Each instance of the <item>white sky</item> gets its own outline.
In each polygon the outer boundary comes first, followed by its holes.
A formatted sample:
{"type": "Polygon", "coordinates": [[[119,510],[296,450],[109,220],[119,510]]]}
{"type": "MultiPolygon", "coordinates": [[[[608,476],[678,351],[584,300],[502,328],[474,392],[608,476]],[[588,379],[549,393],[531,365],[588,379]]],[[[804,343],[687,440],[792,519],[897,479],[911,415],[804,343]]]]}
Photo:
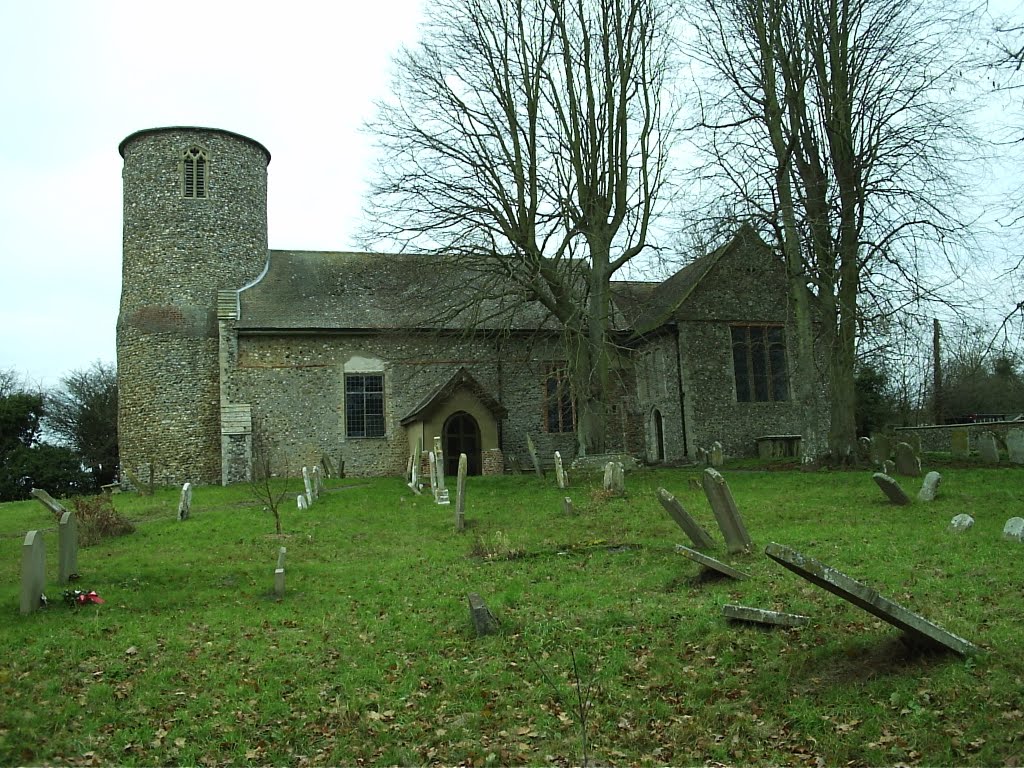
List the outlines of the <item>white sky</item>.
{"type": "Polygon", "coordinates": [[[269,149],[269,247],[334,250],[353,248],[365,183],[371,172],[372,141],[360,128],[374,113],[374,101],[389,96],[391,58],[401,44],[415,42],[422,0],[248,2],[217,0],[159,3],[140,0],[0,0],[0,93],[4,107],[0,137],[0,370],[13,368],[33,382],[54,385],[62,375],[98,360],[115,361],[115,328],[120,292],[122,203],[120,141],[135,130],[170,125],[198,125],[232,130],[261,142],[269,149]]]}

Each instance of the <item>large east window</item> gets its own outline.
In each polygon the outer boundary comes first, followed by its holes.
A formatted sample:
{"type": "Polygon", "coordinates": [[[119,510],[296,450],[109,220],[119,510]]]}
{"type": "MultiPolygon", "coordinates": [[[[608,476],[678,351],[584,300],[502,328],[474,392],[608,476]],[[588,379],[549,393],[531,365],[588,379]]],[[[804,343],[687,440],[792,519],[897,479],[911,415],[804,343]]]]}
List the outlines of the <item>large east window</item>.
{"type": "Polygon", "coordinates": [[[196,145],[185,151],[182,163],[182,193],[184,198],[207,198],[207,193],[208,160],[206,151],[196,145]]]}
{"type": "Polygon", "coordinates": [[[731,335],[737,402],[756,402],[785,401],[789,399],[789,389],[783,326],[775,325],[732,325],[731,335]]]}
{"type": "Polygon", "coordinates": [[[346,374],[345,379],[346,436],[350,438],[372,438],[385,436],[384,404],[384,378],[382,374],[346,374]]]}
{"type": "Polygon", "coordinates": [[[575,431],[575,410],[571,387],[566,368],[552,365],[546,369],[544,395],[544,421],[546,431],[550,433],[566,433],[575,431]]]}

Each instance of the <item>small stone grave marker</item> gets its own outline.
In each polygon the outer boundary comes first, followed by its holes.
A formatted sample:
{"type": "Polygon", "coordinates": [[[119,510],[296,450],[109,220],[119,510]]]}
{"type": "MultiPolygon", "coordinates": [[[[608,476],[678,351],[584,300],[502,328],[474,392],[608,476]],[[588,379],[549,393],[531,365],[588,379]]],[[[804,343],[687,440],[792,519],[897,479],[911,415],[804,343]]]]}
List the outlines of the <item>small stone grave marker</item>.
{"type": "Polygon", "coordinates": [[[455,512],[455,530],[460,531],[464,530],[465,524],[465,489],[468,463],[468,459],[466,453],[460,453],[458,466],[457,485],[455,512]]]}
{"type": "Polygon", "coordinates": [[[744,580],[749,578],[749,575],[715,559],[682,545],[676,544],[675,550],[690,559],[706,568],[731,578],[738,580],[744,580]]]}
{"type": "Polygon", "coordinates": [[[28,614],[40,608],[46,579],[45,560],[45,545],[41,534],[37,529],[27,532],[23,543],[21,566],[20,610],[21,614],[28,614]]]}
{"type": "Polygon", "coordinates": [[[724,462],[724,454],[723,447],[720,441],[715,441],[712,445],[709,456],[710,465],[715,468],[723,466],[724,462]]]}
{"type": "Polygon", "coordinates": [[[936,498],[941,480],[941,474],[936,471],[931,471],[925,476],[922,487],[917,496],[920,501],[927,502],[931,502],[936,498]]]}
{"type": "Polygon", "coordinates": [[[915,453],[912,445],[906,442],[897,442],[895,450],[895,456],[896,472],[900,475],[904,476],[917,477],[921,475],[921,469],[920,460],[915,453]]]}
{"type": "Polygon", "coordinates": [[[706,468],[702,477],[702,486],[726,542],[727,550],[731,554],[749,550],[752,542],[730,490],[723,476],[713,468],[706,468]]]}
{"type": "Polygon", "coordinates": [[[1024,518],[1020,517],[1013,517],[1008,519],[1003,529],[1002,538],[1005,540],[1024,542],[1024,518]]]}
{"type": "Polygon", "coordinates": [[[527,447],[533,463],[536,475],[540,478],[544,478],[544,474],[540,464],[536,449],[531,436],[527,433],[527,447]]]}
{"type": "Polygon", "coordinates": [[[308,510],[309,506],[308,501],[304,493],[297,496],[297,508],[300,510],[308,510]]]}
{"type": "Polygon", "coordinates": [[[566,515],[574,515],[575,513],[572,500],[570,497],[564,497],[563,502],[563,510],[566,515]]]}
{"type": "Polygon", "coordinates": [[[603,481],[603,487],[605,491],[618,495],[622,495],[625,491],[624,484],[624,465],[620,462],[609,461],[605,466],[603,481]]]}
{"type": "Polygon", "coordinates": [[[442,445],[442,441],[440,436],[434,436],[434,443],[435,467],[437,485],[438,491],[445,489],[445,472],[444,455],[442,445]]]}
{"type": "Polygon", "coordinates": [[[183,484],[179,500],[177,519],[183,521],[189,519],[192,497],[192,486],[189,481],[183,484]]]}
{"type": "Polygon", "coordinates": [[[798,627],[806,625],[810,620],[808,616],[774,611],[751,607],[731,604],[724,604],[723,609],[723,614],[727,619],[773,626],[798,627]]]}
{"type": "Polygon", "coordinates": [[[887,497],[891,503],[902,506],[907,505],[911,503],[911,499],[894,479],[887,474],[883,473],[875,473],[871,476],[875,482],[887,497]]]}
{"type": "Polygon", "coordinates": [[[431,490],[436,503],[438,501],[439,489],[437,482],[437,462],[436,457],[433,451],[430,451],[428,455],[431,490]]]}
{"type": "Polygon", "coordinates": [[[313,496],[314,502],[318,500],[320,495],[324,488],[323,481],[319,466],[314,465],[311,471],[311,480],[313,492],[313,496]]]}
{"type": "Polygon", "coordinates": [[[658,488],[656,495],[662,506],[698,549],[712,549],[715,543],[706,530],[695,521],[686,511],[678,500],[664,488],[658,488]]]}
{"type": "Polygon", "coordinates": [[[62,514],[58,529],[58,584],[67,585],[73,577],[77,575],[78,536],[76,516],[71,511],[67,511],[62,514]]]}
{"type": "Polygon", "coordinates": [[[955,516],[951,521],[948,528],[951,531],[955,533],[961,533],[973,527],[975,521],[970,515],[961,513],[955,516]]]}
{"type": "Polygon", "coordinates": [[[285,569],[280,567],[275,570],[274,579],[274,593],[277,598],[283,598],[285,593],[285,569]]]}
{"type": "Polygon", "coordinates": [[[987,431],[982,433],[977,442],[979,455],[984,462],[990,464],[998,464],[999,458],[998,444],[994,432],[987,431]]]}
{"type": "Polygon", "coordinates": [[[554,451],[554,463],[557,483],[559,489],[564,490],[568,487],[568,479],[563,467],[561,455],[559,451],[554,451]]]}
{"type": "Polygon", "coordinates": [[[880,595],[877,591],[857,581],[837,570],[787,547],[771,542],[766,548],[765,555],[805,579],[874,615],[907,633],[912,639],[934,646],[941,646],[962,655],[978,652],[978,647],[880,595]]]}
{"type": "Polygon", "coordinates": [[[499,623],[497,619],[487,606],[479,594],[475,593],[469,593],[468,598],[470,614],[477,636],[483,636],[498,633],[499,623]]]}
{"type": "Polygon", "coordinates": [[[302,474],[307,505],[311,506],[315,498],[313,491],[310,473],[308,467],[304,466],[302,468],[302,474]]]}
{"type": "Polygon", "coordinates": [[[970,451],[969,430],[960,428],[951,430],[951,454],[953,458],[957,458],[964,459],[969,457],[970,451]]]}
{"type": "Polygon", "coordinates": [[[1008,429],[1006,439],[1009,461],[1015,464],[1024,464],[1024,429],[1015,427],[1008,429]]]}

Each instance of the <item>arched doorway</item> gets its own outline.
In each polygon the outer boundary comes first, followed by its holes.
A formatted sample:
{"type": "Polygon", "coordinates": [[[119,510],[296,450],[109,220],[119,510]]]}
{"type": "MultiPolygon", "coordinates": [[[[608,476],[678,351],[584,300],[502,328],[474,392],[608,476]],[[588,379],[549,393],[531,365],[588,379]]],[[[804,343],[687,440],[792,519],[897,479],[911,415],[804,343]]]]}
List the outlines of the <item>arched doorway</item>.
{"type": "Polygon", "coordinates": [[[659,409],[655,408],[652,413],[651,420],[652,426],[653,450],[653,458],[656,463],[662,463],[665,459],[664,434],[663,419],[659,409]]]}
{"type": "Polygon", "coordinates": [[[481,475],[482,459],[480,431],[477,421],[468,413],[464,411],[459,411],[449,416],[445,423],[443,429],[443,449],[445,456],[445,473],[448,477],[457,475],[459,458],[461,453],[465,453],[467,457],[467,475],[481,475]]]}

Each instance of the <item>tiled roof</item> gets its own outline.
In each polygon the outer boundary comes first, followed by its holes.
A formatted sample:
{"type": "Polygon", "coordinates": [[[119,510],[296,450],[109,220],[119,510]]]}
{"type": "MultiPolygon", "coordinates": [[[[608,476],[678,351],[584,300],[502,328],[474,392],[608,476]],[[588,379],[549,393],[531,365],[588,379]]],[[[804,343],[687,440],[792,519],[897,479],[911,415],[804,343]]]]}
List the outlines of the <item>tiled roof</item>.
{"type": "Polygon", "coordinates": [[[446,402],[457,389],[464,387],[474,394],[489,411],[499,419],[504,419],[508,411],[488,393],[481,386],[465,367],[460,367],[452,377],[429,394],[406,415],[399,421],[403,426],[414,421],[423,419],[424,414],[428,414],[437,406],[446,402]]]}

